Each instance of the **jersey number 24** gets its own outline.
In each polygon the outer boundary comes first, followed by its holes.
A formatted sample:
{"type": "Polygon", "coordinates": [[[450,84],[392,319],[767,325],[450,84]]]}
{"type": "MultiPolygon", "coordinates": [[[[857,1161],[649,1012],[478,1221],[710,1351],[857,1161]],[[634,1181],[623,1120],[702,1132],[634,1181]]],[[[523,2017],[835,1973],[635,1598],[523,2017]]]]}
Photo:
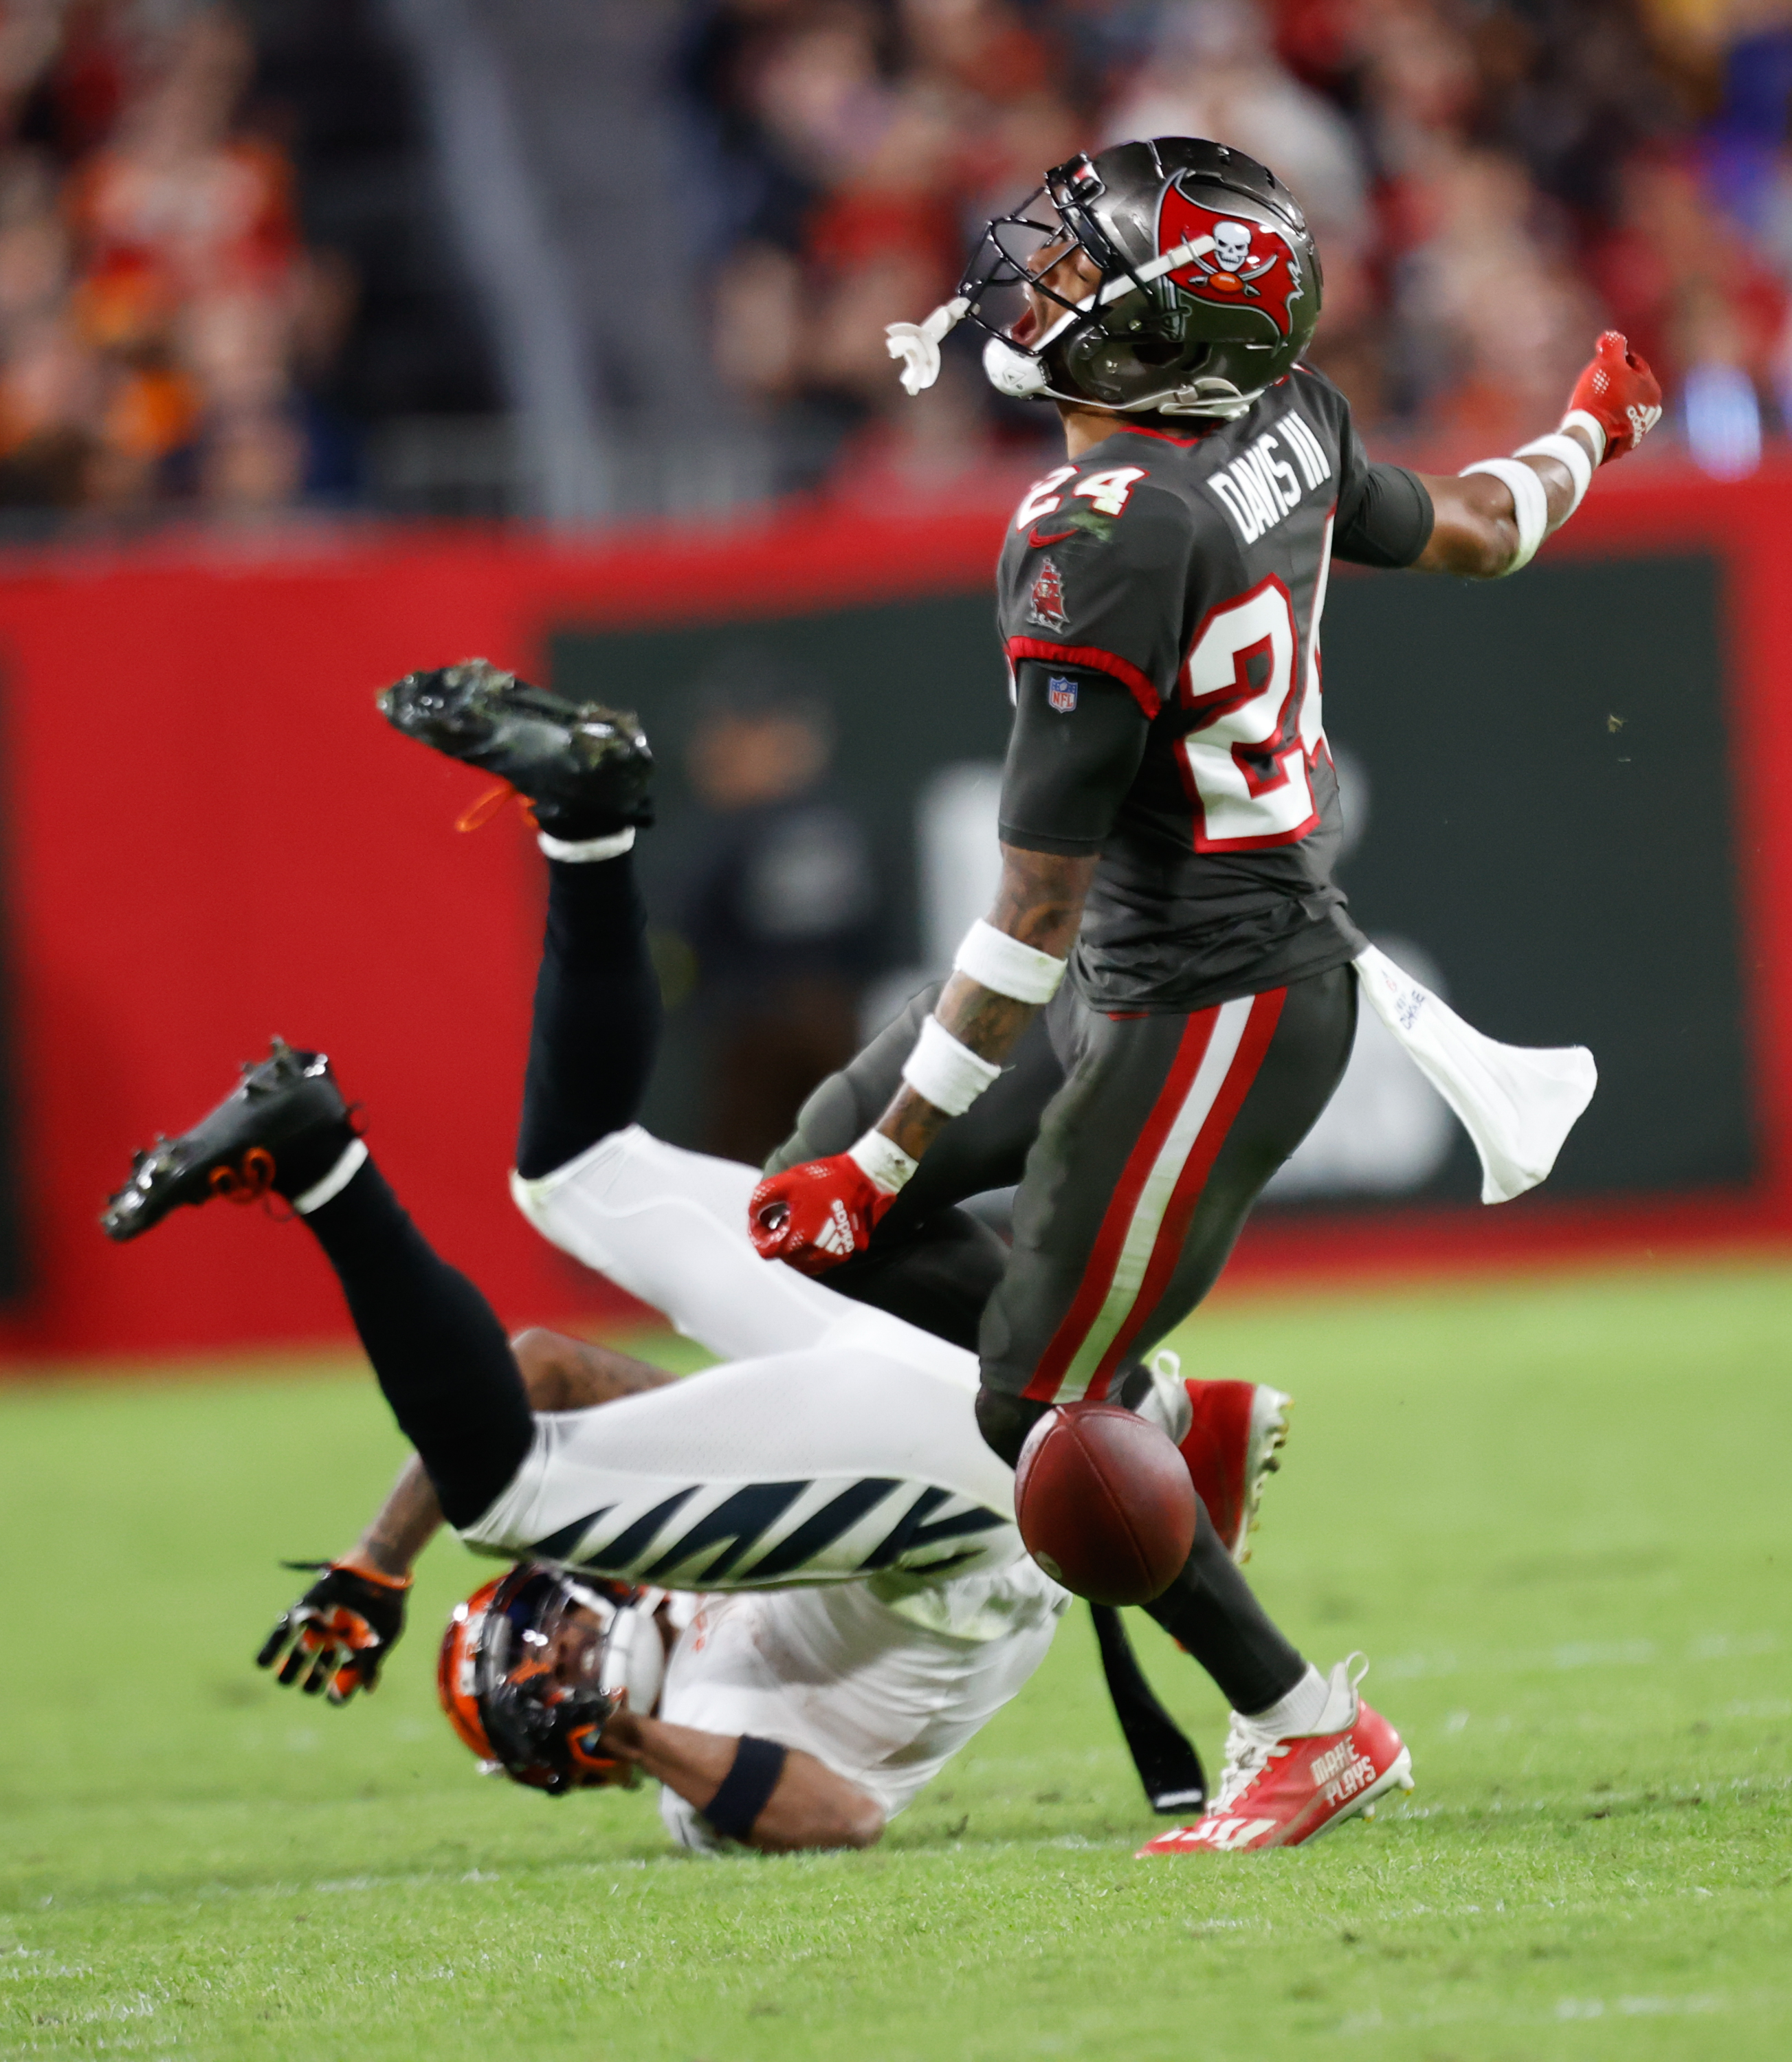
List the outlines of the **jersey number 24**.
{"type": "Polygon", "coordinates": [[[1271,576],[1246,595],[1210,612],[1198,632],[1181,674],[1180,696],[1197,720],[1178,747],[1195,812],[1194,841],[1197,850],[1257,848],[1294,842],[1313,828],[1318,820],[1309,768],[1323,740],[1318,635],[1329,568],[1331,524],[1327,522],[1303,664],[1297,668],[1301,645],[1292,599],[1281,580],[1271,576]]]}

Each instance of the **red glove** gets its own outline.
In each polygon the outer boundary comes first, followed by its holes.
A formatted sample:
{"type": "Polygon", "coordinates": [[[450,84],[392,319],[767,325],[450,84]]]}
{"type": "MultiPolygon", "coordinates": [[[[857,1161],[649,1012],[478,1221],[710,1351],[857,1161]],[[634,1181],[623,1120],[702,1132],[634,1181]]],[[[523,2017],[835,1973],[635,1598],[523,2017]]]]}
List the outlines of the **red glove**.
{"type": "Polygon", "coordinates": [[[1579,377],[1570,399],[1569,422],[1577,411],[1594,419],[1606,437],[1602,463],[1630,451],[1660,419],[1663,412],[1660,386],[1646,361],[1630,351],[1626,337],[1618,331],[1606,331],[1598,339],[1593,359],[1579,377]]]}
{"type": "Polygon", "coordinates": [[[794,1167],[764,1179],[752,1193],[748,1205],[749,1234],[761,1258],[783,1261],[805,1275],[818,1275],[868,1246],[872,1228],[895,1200],[896,1192],[876,1184],[849,1152],[794,1167]]]}

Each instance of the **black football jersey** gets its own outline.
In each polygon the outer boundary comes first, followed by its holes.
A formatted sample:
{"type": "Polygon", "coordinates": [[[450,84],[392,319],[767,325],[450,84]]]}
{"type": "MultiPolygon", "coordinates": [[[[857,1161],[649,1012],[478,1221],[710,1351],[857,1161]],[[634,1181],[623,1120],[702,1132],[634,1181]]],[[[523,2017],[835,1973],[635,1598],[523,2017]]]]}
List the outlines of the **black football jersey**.
{"type": "Polygon", "coordinates": [[[1429,535],[1429,499],[1415,477],[1368,464],[1344,398],[1324,377],[1301,367],[1269,391],[1241,419],[1176,435],[1129,427],[1034,483],[1010,525],[999,568],[999,624],[1011,668],[1028,684],[1004,778],[1002,835],[1011,844],[1101,853],[1072,963],[1072,979],[1091,1003],[1110,1010],[1189,1010],[1342,965],[1365,946],[1331,876],[1341,831],[1337,784],[1323,732],[1319,630],[1333,552],[1373,563],[1407,564],[1429,535]],[[1122,764],[1123,788],[1098,840],[1057,839],[1036,803],[1045,761],[1069,762],[1080,700],[1113,700],[1112,682],[1129,692],[1145,726],[1141,750],[1122,764]],[[1365,520],[1391,498],[1405,507],[1405,524],[1365,520]]]}

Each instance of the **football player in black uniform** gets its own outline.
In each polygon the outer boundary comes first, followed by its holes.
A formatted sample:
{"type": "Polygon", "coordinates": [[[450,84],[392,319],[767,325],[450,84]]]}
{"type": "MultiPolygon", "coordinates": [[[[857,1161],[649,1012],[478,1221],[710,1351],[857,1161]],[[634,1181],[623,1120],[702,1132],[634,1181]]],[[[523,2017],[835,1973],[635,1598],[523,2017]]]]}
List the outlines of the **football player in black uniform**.
{"type": "MultiPolygon", "coordinates": [[[[911,392],[932,383],[944,335],[962,319],[986,328],[985,371],[1001,391],[1055,401],[1064,424],[1067,460],[1032,487],[1010,524],[999,571],[1000,616],[1016,708],[1000,809],[1004,877],[994,909],[966,936],[944,990],[928,993],[813,1097],[750,1206],[757,1250],[948,1331],[976,1322],[984,1435],[1009,1459],[1052,1403],[1125,1394],[1127,1371],[1208,1293],[1257,1195],[1324,1109],[1349,1057],[1357,1004],[1351,963],[1366,946],[1331,877],[1341,820],[1321,712],[1320,624],[1331,559],[1492,579],[1517,570],[1575,510],[1597,467],[1631,450],[1662,412],[1654,378],[1615,333],[1602,336],[1557,431],[1447,479],[1368,460],[1341,392],[1301,361],[1321,311],[1321,262],[1295,199],[1265,166],[1211,141],[1126,142],[1058,167],[1018,214],[992,222],[959,296],[923,323],[891,330],[911,392]],[[954,1206],[967,1195],[1019,1180],[1011,1254],[954,1206]]],[[[1150,1609],[1249,1714],[1294,1693],[1301,1664],[1251,1619],[1242,1580],[1213,1553],[1204,1519],[1189,1569],[1150,1609]]]]}

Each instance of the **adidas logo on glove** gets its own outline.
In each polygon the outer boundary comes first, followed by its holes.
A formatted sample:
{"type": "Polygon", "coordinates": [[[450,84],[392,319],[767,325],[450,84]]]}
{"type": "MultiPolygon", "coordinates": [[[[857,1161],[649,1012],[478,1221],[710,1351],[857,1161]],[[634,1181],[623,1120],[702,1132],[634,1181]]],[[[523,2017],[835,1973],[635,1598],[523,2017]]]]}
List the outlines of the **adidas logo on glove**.
{"type": "Polygon", "coordinates": [[[849,1256],[855,1251],[855,1242],[851,1220],[843,1201],[836,1197],[832,1200],[828,1221],[815,1238],[815,1244],[822,1250],[843,1258],[849,1256]]]}

